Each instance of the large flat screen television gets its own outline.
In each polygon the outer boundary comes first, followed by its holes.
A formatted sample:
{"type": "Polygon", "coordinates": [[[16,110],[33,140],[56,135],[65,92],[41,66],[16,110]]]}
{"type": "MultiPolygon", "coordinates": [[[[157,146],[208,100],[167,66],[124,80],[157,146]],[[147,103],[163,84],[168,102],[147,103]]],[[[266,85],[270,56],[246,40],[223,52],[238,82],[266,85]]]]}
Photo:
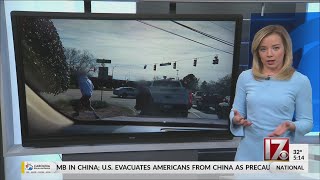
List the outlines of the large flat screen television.
{"type": "Polygon", "coordinates": [[[32,147],[46,147],[71,145],[141,143],[192,142],[233,139],[229,129],[228,113],[233,100],[238,69],[242,15],[186,15],[182,14],[168,15],[106,14],[27,12],[11,12],[19,95],[19,99],[23,146],[32,147]]]}

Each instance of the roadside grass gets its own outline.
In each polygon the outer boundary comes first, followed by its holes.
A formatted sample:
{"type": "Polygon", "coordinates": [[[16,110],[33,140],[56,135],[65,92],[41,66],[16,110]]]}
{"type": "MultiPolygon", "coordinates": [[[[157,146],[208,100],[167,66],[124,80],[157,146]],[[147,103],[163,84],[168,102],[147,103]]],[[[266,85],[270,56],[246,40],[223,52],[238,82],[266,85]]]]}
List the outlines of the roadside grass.
{"type": "MultiPolygon", "coordinates": [[[[94,100],[92,100],[91,103],[92,106],[95,110],[97,114],[103,118],[109,117],[126,116],[135,116],[135,112],[130,109],[130,108],[122,106],[107,103],[106,101],[94,100]]],[[[68,100],[62,99],[60,99],[56,101],[51,103],[53,107],[57,109],[57,110],[70,117],[71,117],[74,112],[75,107],[79,102],[81,100],[77,99],[68,100]]],[[[79,116],[80,117],[76,119],[84,119],[91,118],[84,114],[83,117],[79,116]]]]}

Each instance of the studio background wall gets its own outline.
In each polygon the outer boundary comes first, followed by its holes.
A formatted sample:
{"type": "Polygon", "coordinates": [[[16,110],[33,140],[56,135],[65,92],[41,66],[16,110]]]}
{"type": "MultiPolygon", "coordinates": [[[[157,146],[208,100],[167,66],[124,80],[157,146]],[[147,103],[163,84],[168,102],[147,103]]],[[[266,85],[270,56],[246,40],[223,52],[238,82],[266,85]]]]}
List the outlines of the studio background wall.
{"type": "MultiPolygon", "coordinates": [[[[261,28],[268,25],[273,24],[279,24],[284,26],[288,31],[291,37],[293,46],[293,65],[295,69],[308,77],[311,83],[312,89],[313,112],[314,126],[312,130],[314,132],[319,132],[319,69],[320,65],[319,60],[319,33],[320,13],[316,12],[310,12],[308,13],[266,13],[263,17],[259,14],[252,14],[251,18],[250,41],[252,41],[255,33],[261,28]]],[[[253,66],[252,65],[252,56],[250,53],[249,67],[253,66]]]]}

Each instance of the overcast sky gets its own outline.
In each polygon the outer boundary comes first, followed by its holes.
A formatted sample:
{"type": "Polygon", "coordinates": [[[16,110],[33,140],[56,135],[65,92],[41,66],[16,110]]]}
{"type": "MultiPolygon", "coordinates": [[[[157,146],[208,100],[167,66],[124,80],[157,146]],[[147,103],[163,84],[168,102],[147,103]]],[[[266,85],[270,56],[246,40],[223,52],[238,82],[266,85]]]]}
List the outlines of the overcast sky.
{"type": "MultiPolygon", "coordinates": [[[[112,64],[106,64],[109,69],[109,75],[113,74],[115,79],[144,80],[151,80],[155,77],[161,78],[164,76],[177,78],[177,74],[180,79],[189,74],[193,74],[202,81],[216,80],[232,72],[233,51],[233,47],[193,31],[187,28],[170,21],[143,21],[141,22],[134,20],[73,20],[53,19],[52,21],[57,29],[63,45],[66,48],[75,48],[81,50],[88,50],[95,58],[104,59],[111,59],[112,64]],[[174,62],[177,61],[177,69],[173,69],[172,66],[159,66],[159,63],[174,62]],[[212,61],[215,55],[219,55],[219,65],[213,65],[212,61]],[[192,66],[194,58],[198,58],[196,67],[192,66]],[[153,70],[153,64],[157,64],[157,71],[153,70]],[[144,65],[148,67],[143,69],[144,65]]],[[[212,37],[221,39],[228,42],[234,43],[234,32],[235,22],[191,21],[177,21],[180,23],[194,29],[207,34],[212,37]]],[[[102,66],[98,63],[97,66],[102,66]]]]}

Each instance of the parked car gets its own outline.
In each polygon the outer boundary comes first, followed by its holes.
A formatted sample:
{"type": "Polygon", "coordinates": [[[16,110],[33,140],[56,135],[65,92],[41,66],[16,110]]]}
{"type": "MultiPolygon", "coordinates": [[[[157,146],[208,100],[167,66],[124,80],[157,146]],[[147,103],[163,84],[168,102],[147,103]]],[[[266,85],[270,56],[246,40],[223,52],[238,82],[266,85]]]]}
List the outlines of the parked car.
{"type": "Polygon", "coordinates": [[[131,97],[136,97],[137,93],[137,92],[136,88],[130,87],[118,87],[120,88],[115,88],[117,89],[113,90],[113,94],[118,96],[119,97],[126,98],[130,96],[131,97]]]}
{"type": "Polygon", "coordinates": [[[197,104],[197,108],[202,110],[203,109],[209,109],[209,107],[211,107],[215,109],[217,108],[220,102],[222,102],[223,98],[223,96],[218,94],[207,92],[202,92],[197,94],[199,95],[197,96],[195,96],[195,101],[194,99],[196,106],[197,104]]]}
{"type": "Polygon", "coordinates": [[[192,94],[187,89],[183,87],[180,81],[174,80],[156,80],[151,83],[149,90],[152,100],[152,106],[163,111],[173,111],[181,113],[182,116],[187,117],[188,115],[188,109],[190,109],[192,105],[192,94]]]}

